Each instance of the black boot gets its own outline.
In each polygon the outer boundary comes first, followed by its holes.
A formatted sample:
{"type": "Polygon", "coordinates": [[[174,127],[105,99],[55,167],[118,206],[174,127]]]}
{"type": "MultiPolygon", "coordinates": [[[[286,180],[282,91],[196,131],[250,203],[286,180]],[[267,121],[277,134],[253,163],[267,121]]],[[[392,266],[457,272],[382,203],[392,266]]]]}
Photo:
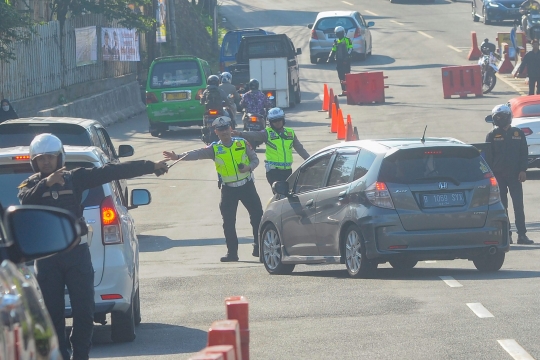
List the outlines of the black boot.
{"type": "Polygon", "coordinates": [[[239,260],[239,258],[237,254],[233,254],[227,253],[226,256],[222,257],[221,257],[220,261],[223,262],[235,262],[239,260]]]}
{"type": "Polygon", "coordinates": [[[259,245],[254,243],[253,248],[252,256],[257,257],[259,257],[259,245]]]}
{"type": "Polygon", "coordinates": [[[530,240],[525,234],[518,234],[517,244],[529,245],[534,244],[534,241],[530,240]]]}

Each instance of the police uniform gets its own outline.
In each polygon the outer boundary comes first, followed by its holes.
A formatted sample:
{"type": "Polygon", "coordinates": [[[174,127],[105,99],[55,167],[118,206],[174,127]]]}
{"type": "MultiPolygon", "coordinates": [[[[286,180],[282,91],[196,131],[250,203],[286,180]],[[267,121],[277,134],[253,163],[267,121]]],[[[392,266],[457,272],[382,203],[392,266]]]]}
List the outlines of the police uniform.
{"type": "Polygon", "coordinates": [[[507,195],[509,190],[514,209],[515,219],[515,223],[518,235],[525,235],[526,231],[523,198],[523,191],[522,184],[518,178],[519,173],[527,171],[528,165],[528,151],[527,142],[524,134],[521,129],[514,127],[509,127],[507,131],[500,127],[496,127],[486,136],[486,142],[491,143],[492,155],[492,162],[491,167],[499,185],[501,200],[505,208],[508,208],[508,199],[507,195]]]}
{"type": "Polygon", "coordinates": [[[119,164],[108,164],[100,168],[79,168],[69,171],[63,171],[64,185],[55,184],[48,188],[46,176],[38,172],[19,185],[19,199],[22,205],[30,204],[56,207],[71,211],[79,220],[81,227],[81,243],[70,251],[57,254],[47,258],[36,261],[37,279],[42,292],[46,307],[52,319],[59,341],[59,346],[62,356],[66,360],[70,359],[68,351],[68,344],[65,336],[64,297],[64,289],[67,285],[71,302],[73,321],[73,327],[70,339],[73,350],[72,360],[85,360],[89,358],[93,330],[94,310],[94,275],[89,248],[86,240],[88,231],[83,215],[83,209],[81,205],[83,191],[116,180],[130,178],[153,173],[155,164],[150,161],[132,161],[119,164]]]}
{"type": "Polygon", "coordinates": [[[351,67],[350,54],[353,48],[352,41],[346,36],[341,39],[335,39],[330,56],[332,58],[335,54],[337,65],[338,78],[340,80],[342,91],[346,91],[346,85],[344,82],[346,78],[345,75],[351,71],[351,67]]]}
{"type": "Polygon", "coordinates": [[[266,129],[259,132],[242,132],[240,136],[251,142],[265,142],[266,146],[265,156],[266,155],[265,165],[266,171],[266,178],[270,185],[277,181],[285,181],[292,173],[293,154],[292,151],[293,148],[304,160],[310,156],[296,136],[294,130],[288,127],[284,127],[279,131],[271,127],[267,127],[266,129]]]}
{"type": "Polygon", "coordinates": [[[221,193],[220,210],[223,220],[223,228],[228,252],[226,257],[222,258],[222,261],[238,261],[238,240],[235,225],[238,204],[239,200],[246,208],[249,214],[252,227],[255,249],[253,253],[258,255],[258,229],[263,214],[262,205],[254,184],[254,178],[252,171],[258,166],[259,161],[255,152],[243,138],[232,138],[232,143],[224,144],[220,141],[212,143],[208,147],[187,152],[178,156],[187,161],[193,160],[210,159],[214,161],[220,184],[221,193]],[[238,169],[244,166],[250,166],[251,171],[242,173],[238,169]]]}

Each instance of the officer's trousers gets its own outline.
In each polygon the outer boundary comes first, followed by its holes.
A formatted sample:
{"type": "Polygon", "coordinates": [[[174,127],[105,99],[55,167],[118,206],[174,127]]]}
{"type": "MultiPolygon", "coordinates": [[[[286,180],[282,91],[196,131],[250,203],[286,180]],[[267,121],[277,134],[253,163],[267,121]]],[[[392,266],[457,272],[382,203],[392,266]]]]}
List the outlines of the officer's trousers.
{"type": "Polygon", "coordinates": [[[60,253],[50,257],[36,261],[37,279],[42,292],[46,307],[52,319],[59,341],[60,350],[64,360],[70,359],[65,331],[65,319],[64,312],[65,308],[64,293],[65,285],[68,289],[72,309],[73,325],[70,340],[73,352],[72,360],[85,360],[89,359],[93,329],[94,310],[95,306],[94,299],[94,273],[88,244],[80,244],[68,252],[60,253]]]}
{"type": "Polygon", "coordinates": [[[273,182],[280,181],[286,181],[288,177],[292,174],[292,169],[272,169],[266,172],[266,176],[267,180],[272,187],[273,182]]]}
{"type": "Polygon", "coordinates": [[[263,213],[261,202],[253,181],[248,181],[245,185],[238,187],[229,187],[222,184],[221,195],[220,209],[223,220],[223,228],[229,255],[238,255],[238,240],[236,230],[236,219],[238,203],[240,200],[246,208],[249,214],[253,232],[254,240],[254,244],[258,245],[258,230],[263,213]]]}
{"type": "Polygon", "coordinates": [[[535,84],[536,86],[536,94],[540,94],[540,77],[533,77],[529,76],[529,95],[535,95],[535,84]]]}
{"type": "Polygon", "coordinates": [[[499,185],[501,200],[503,205],[507,210],[508,206],[508,191],[510,194],[514,210],[516,230],[519,235],[523,235],[526,233],[524,209],[522,183],[518,179],[518,174],[510,175],[495,174],[495,176],[499,185]]]}
{"type": "Polygon", "coordinates": [[[346,85],[342,82],[345,81],[346,77],[345,75],[351,71],[351,67],[350,62],[346,61],[338,61],[337,64],[337,69],[338,75],[341,85],[342,91],[346,91],[346,85]]]}

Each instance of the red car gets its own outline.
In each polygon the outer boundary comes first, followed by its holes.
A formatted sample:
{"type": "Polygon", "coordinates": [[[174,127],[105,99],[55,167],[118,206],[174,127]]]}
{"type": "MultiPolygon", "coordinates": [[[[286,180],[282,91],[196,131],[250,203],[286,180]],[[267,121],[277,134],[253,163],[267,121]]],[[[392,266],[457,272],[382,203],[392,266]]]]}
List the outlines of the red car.
{"type": "Polygon", "coordinates": [[[522,96],[511,99],[508,103],[512,110],[513,118],[534,117],[540,117],[540,95],[531,95],[529,96],[522,96]]]}

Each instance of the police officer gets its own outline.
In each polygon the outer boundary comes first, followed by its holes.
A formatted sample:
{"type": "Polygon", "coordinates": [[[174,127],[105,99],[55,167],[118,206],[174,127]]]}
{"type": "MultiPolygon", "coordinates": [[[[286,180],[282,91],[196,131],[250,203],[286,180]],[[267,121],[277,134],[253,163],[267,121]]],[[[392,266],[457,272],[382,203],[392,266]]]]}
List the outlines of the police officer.
{"type": "Polygon", "coordinates": [[[342,92],[339,96],[345,96],[346,87],[345,80],[345,74],[350,73],[351,69],[351,60],[350,60],[353,49],[352,41],[347,37],[345,35],[345,29],[341,26],[337,26],[334,30],[337,38],[334,42],[332,49],[327,62],[329,62],[333,59],[335,59],[337,63],[337,70],[339,79],[341,84],[342,92]]]}
{"type": "Polygon", "coordinates": [[[500,189],[501,200],[505,208],[508,209],[508,200],[507,195],[509,190],[514,209],[515,219],[515,225],[517,229],[518,236],[517,243],[527,245],[535,243],[526,236],[522,182],[526,181],[526,171],[528,167],[528,163],[527,159],[528,151],[526,139],[524,133],[519,128],[511,126],[512,116],[511,109],[506,105],[502,104],[494,107],[492,111],[493,124],[497,127],[487,134],[486,142],[491,143],[492,157],[492,162],[491,167],[500,189]]]}
{"type": "Polygon", "coordinates": [[[223,116],[215,119],[213,123],[214,131],[220,140],[211,144],[207,147],[178,155],[173,152],[164,151],[163,155],[168,160],[176,160],[180,159],[183,161],[207,159],[213,160],[218,174],[221,193],[220,211],[223,219],[223,226],[227,249],[227,255],[221,258],[221,262],[229,262],[238,261],[238,240],[235,227],[238,202],[241,201],[248,211],[253,232],[254,242],[253,256],[259,257],[258,230],[263,212],[261,202],[255,187],[252,171],[258,166],[259,161],[255,152],[244,139],[231,137],[231,119],[223,116]]]}
{"type": "Polygon", "coordinates": [[[298,139],[293,129],[285,126],[285,114],[282,109],[277,107],[269,110],[267,118],[269,122],[270,126],[259,132],[242,132],[234,131],[232,135],[244,138],[251,143],[258,142],[266,142],[265,161],[266,177],[270,185],[277,181],[285,181],[292,173],[293,153],[292,148],[305,160],[310,156],[298,139]]]}
{"type": "Polygon", "coordinates": [[[69,171],[65,170],[65,154],[61,140],[51,134],[42,134],[35,137],[30,145],[30,156],[32,169],[37,172],[20,184],[18,196],[21,204],[43,205],[57,207],[73,212],[78,219],[81,227],[81,240],[79,245],[69,251],[36,261],[37,278],[48,311],[52,319],[59,341],[59,345],[62,356],[65,360],[70,359],[65,333],[64,300],[64,289],[67,285],[71,302],[73,318],[72,332],[70,337],[73,360],[88,360],[91,344],[94,315],[94,274],[87,239],[88,228],[84,219],[81,204],[83,191],[114,180],[130,178],[159,171],[167,172],[167,165],[163,162],[155,163],[151,161],[133,161],[120,164],[108,164],[100,168],[79,168],[69,171]]]}

